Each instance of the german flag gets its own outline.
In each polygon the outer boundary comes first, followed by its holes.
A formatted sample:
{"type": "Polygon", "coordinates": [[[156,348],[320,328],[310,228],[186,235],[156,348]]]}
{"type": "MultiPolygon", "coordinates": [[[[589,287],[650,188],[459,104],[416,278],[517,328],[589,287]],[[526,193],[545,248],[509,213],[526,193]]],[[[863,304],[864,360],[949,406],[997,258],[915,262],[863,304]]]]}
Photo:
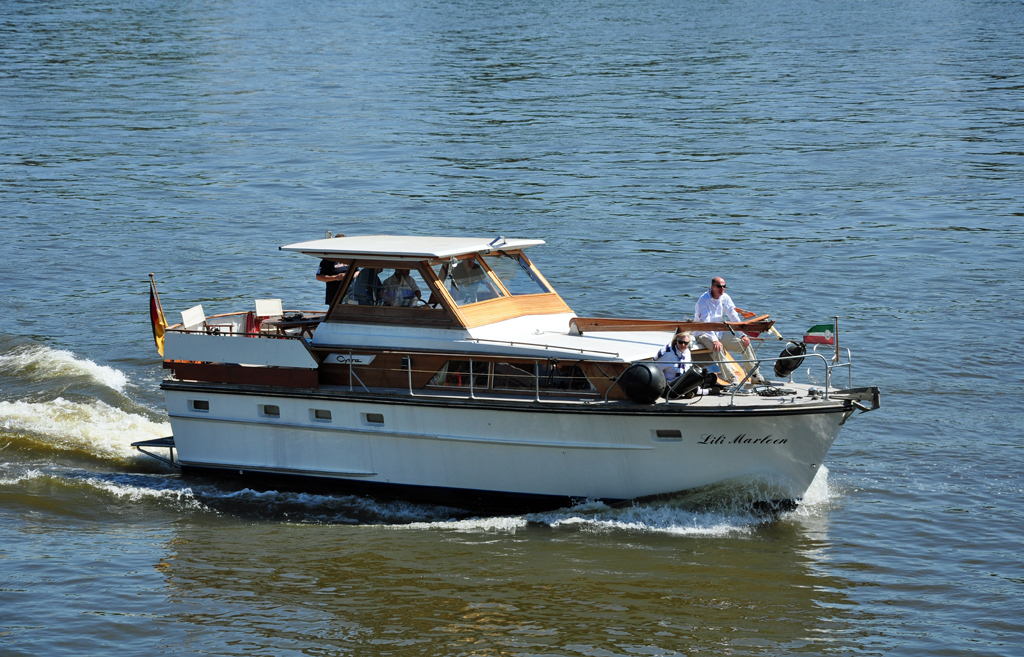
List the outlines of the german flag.
{"type": "Polygon", "coordinates": [[[150,274],[150,314],[154,339],[160,356],[163,357],[164,353],[164,339],[165,331],[168,326],[162,310],[155,284],[153,274],[150,274]]]}

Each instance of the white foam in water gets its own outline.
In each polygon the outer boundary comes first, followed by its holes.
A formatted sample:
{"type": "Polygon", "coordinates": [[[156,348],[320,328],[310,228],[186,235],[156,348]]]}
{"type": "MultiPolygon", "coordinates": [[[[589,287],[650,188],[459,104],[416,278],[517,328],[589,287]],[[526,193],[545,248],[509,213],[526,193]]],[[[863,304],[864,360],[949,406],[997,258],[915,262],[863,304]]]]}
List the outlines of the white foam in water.
{"type": "Polygon", "coordinates": [[[829,485],[828,478],[829,470],[822,464],[811,484],[796,509],[786,514],[787,516],[808,518],[819,513],[821,508],[837,497],[837,493],[829,485]]]}
{"type": "Polygon", "coordinates": [[[810,486],[804,495],[802,501],[802,505],[811,506],[826,503],[832,499],[832,492],[828,484],[828,476],[829,472],[828,467],[821,465],[810,486]]]}
{"type": "Polygon", "coordinates": [[[48,402],[32,403],[19,401],[13,402],[0,402],[0,430],[28,434],[42,437],[56,448],[71,449],[78,448],[101,455],[131,457],[137,454],[130,444],[135,441],[164,437],[171,434],[170,423],[154,422],[144,417],[125,412],[97,400],[89,403],[73,402],[60,398],[48,402]]]}
{"type": "Polygon", "coordinates": [[[547,524],[552,527],[574,526],[586,531],[596,531],[600,532],[619,531],[666,534],[680,536],[717,536],[736,535],[749,533],[758,520],[755,516],[746,514],[727,515],[705,512],[698,512],[669,504],[639,504],[623,508],[613,508],[605,506],[588,504],[570,509],[529,516],[532,521],[547,524]]]}
{"type": "Polygon", "coordinates": [[[490,532],[499,531],[512,533],[527,526],[528,522],[526,516],[511,517],[488,517],[457,520],[444,520],[429,522],[415,522],[399,525],[390,525],[395,529],[440,529],[464,532],[490,532]]]}
{"type": "Polygon", "coordinates": [[[487,517],[412,523],[390,526],[395,529],[436,529],[461,532],[501,532],[514,533],[532,524],[546,525],[552,528],[572,528],[580,531],[601,532],[619,531],[667,534],[681,536],[718,536],[747,534],[761,520],[753,515],[723,515],[711,513],[698,513],[668,504],[638,505],[617,509],[596,501],[589,501],[570,508],[521,516],[487,517]]]}
{"type": "Polygon", "coordinates": [[[23,374],[37,380],[65,376],[86,376],[101,384],[111,388],[119,392],[123,392],[128,380],[125,374],[115,368],[97,364],[91,360],[78,358],[72,352],[37,345],[28,347],[19,347],[6,354],[0,355],[0,373],[23,374]]]}
{"type": "Polygon", "coordinates": [[[89,478],[84,480],[88,484],[120,498],[124,498],[134,502],[146,499],[169,500],[177,502],[189,508],[200,509],[206,508],[197,500],[191,488],[177,488],[161,486],[142,486],[129,483],[106,480],[95,478],[89,478]]]}
{"type": "Polygon", "coordinates": [[[36,469],[32,469],[10,476],[0,476],[0,485],[13,485],[38,478],[42,474],[40,470],[36,469]]]}

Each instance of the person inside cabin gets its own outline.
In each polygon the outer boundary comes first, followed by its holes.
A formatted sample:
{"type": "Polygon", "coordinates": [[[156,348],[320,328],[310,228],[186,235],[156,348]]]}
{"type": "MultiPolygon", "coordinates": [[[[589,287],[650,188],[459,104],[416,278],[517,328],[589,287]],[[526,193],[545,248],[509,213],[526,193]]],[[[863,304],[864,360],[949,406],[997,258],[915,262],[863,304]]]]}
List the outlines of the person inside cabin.
{"type": "Polygon", "coordinates": [[[690,352],[691,345],[694,340],[692,333],[679,331],[675,335],[671,343],[660,350],[655,358],[655,362],[659,363],[665,375],[666,381],[670,383],[684,374],[692,366],[692,360],[690,352]]]}
{"type": "Polygon", "coordinates": [[[410,307],[416,304],[418,299],[422,298],[422,294],[418,286],[410,274],[410,269],[395,269],[393,274],[383,282],[383,305],[389,306],[410,307]]]}
{"type": "MultiPolygon", "coordinates": [[[[341,284],[349,268],[347,264],[326,259],[321,259],[316,275],[316,280],[322,282],[326,283],[325,304],[330,305],[336,295],[341,284]]],[[[345,237],[340,233],[333,236],[336,237],[345,237]]]]}
{"type": "Polygon", "coordinates": [[[366,267],[359,271],[351,285],[353,289],[352,296],[355,298],[358,305],[368,305],[373,306],[382,304],[383,298],[383,286],[378,275],[381,269],[366,267]]]}
{"type": "MultiPolygon", "coordinates": [[[[735,373],[726,363],[725,351],[740,352],[745,362],[741,365],[748,374],[755,367],[749,379],[755,383],[765,383],[753,362],[755,358],[749,337],[742,333],[734,333],[730,331],[706,331],[698,334],[696,338],[700,345],[710,350],[712,358],[717,364],[722,378],[733,383],[739,383],[735,373]]],[[[731,298],[726,292],[726,283],[722,277],[714,277],[709,288],[696,302],[695,313],[695,321],[716,323],[731,321],[739,322],[741,319],[731,298]]]]}

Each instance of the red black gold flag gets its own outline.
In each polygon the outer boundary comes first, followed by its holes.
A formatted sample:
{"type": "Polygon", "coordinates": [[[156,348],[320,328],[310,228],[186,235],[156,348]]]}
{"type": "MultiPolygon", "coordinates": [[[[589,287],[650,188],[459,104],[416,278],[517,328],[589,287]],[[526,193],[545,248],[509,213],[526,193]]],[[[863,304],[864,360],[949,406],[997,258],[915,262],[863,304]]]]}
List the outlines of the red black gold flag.
{"type": "Polygon", "coordinates": [[[168,326],[164,316],[155,285],[155,282],[151,274],[150,279],[151,283],[150,294],[150,314],[154,339],[160,356],[163,357],[164,353],[164,340],[165,330],[168,326]]]}

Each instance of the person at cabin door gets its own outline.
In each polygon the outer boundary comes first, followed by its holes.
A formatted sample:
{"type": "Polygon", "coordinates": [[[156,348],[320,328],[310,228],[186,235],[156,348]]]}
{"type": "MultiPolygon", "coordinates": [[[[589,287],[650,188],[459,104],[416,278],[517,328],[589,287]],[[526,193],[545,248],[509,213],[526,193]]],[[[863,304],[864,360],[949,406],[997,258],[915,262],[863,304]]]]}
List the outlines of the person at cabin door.
{"type": "MultiPolygon", "coordinates": [[[[754,356],[749,337],[741,333],[735,334],[730,331],[708,331],[697,334],[697,341],[704,347],[710,350],[712,358],[718,365],[721,377],[734,383],[739,382],[732,368],[726,365],[725,351],[740,352],[744,360],[749,361],[742,364],[743,369],[749,374],[754,364],[754,356]]],[[[718,323],[726,321],[742,321],[731,298],[726,292],[726,281],[721,277],[714,277],[709,288],[696,302],[695,317],[696,322],[709,322],[718,323]]],[[[749,379],[756,383],[763,383],[764,379],[755,367],[749,379]]]]}
{"type": "MultiPolygon", "coordinates": [[[[343,279],[349,268],[347,264],[341,263],[326,259],[320,261],[315,280],[326,283],[326,287],[325,304],[329,305],[337,293],[343,279]]],[[[340,233],[333,236],[337,238],[345,237],[345,235],[340,233]]]]}

